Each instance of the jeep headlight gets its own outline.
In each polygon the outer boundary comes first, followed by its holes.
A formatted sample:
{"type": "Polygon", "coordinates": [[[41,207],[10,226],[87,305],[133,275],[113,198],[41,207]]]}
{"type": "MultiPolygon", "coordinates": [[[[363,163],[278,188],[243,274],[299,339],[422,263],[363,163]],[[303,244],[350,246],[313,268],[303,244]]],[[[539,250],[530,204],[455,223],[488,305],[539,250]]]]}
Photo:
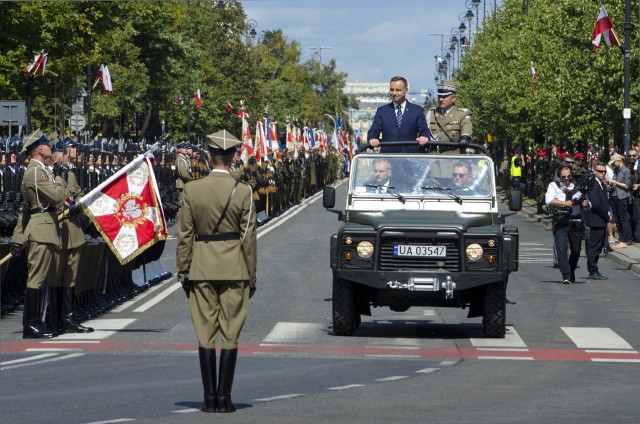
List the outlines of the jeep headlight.
{"type": "Polygon", "coordinates": [[[476,243],[472,243],[466,247],[466,251],[465,251],[467,258],[471,261],[476,261],[480,260],[483,254],[483,249],[480,244],[476,243]]]}
{"type": "Polygon", "coordinates": [[[357,246],[357,252],[358,256],[364,259],[366,259],[370,258],[373,254],[374,248],[372,243],[368,241],[361,241],[357,246]]]}

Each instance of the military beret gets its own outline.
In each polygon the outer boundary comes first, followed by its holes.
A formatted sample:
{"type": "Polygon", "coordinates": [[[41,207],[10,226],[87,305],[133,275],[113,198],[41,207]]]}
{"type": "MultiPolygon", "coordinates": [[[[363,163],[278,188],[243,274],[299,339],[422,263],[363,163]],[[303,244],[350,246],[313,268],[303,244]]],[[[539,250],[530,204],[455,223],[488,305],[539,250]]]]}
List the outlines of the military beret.
{"type": "Polygon", "coordinates": [[[584,154],[582,153],[578,153],[574,155],[574,160],[580,160],[584,159],[584,154]]]}
{"type": "Polygon", "coordinates": [[[208,145],[209,150],[213,154],[223,155],[235,153],[241,144],[240,140],[239,140],[232,134],[225,130],[222,130],[215,133],[207,135],[207,139],[209,140],[208,145]]]}
{"type": "Polygon", "coordinates": [[[547,155],[547,154],[546,150],[542,149],[540,150],[538,150],[537,154],[539,157],[543,157],[547,155]]]}
{"type": "Polygon", "coordinates": [[[449,95],[457,92],[457,83],[453,81],[449,80],[443,80],[439,85],[438,83],[437,95],[440,96],[447,96],[449,95]]]}
{"type": "Polygon", "coordinates": [[[567,152],[563,152],[560,154],[560,158],[562,159],[565,159],[567,155],[567,152]]]}
{"type": "Polygon", "coordinates": [[[45,135],[38,129],[38,130],[27,136],[25,138],[23,141],[23,148],[21,153],[30,153],[36,148],[41,145],[49,144],[49,142],[45,135]]]}

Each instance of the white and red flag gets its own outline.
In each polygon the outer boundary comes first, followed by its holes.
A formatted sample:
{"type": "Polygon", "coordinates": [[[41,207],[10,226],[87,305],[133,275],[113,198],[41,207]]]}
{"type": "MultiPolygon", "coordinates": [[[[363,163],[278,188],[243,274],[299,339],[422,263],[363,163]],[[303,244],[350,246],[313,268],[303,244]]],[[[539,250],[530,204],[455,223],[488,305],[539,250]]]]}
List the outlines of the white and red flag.
{"type": "Polygon", "coordinates": [[[202,108],[202,104],[201,99],[200,89],[198,88],[194,96],[196,102],[196,106],[199,111],[202,108]]]}
{"type": "Polygon", "coordinates": [[[597,19],[592,37],[592,50],[594,51],[600,47],[602,37],[604,37],[604,41],[607,46],[620,45],[619,39],[616,33],[603,5],[601,5],[600,11],[597,19]]]}
{"type": "Polygon", "coordinates": [[[97,78],[94,84],[94,89],[98,81],[101,81],[103,86],[103,92],[107,93],[114,94],[114,90],[112,85],[110,73],[107,65],[102,64],[97,74],[97,78]]]}
{"type": "Polygon", "coordinates": [[[34,56],[34,58],[24,69],[23,67],[23,72],[44,75],[46,66],[48,59],[48,53],[44,53],[44,50],[39,54],[34,56]]]}
{"type": "Polygon", "coordinates": [[[532,61],[531,61],[531,65],[532,81],[532,85],[537,85],[538,78],[538,74],[534,66],[534,62],[532,61]]]}
{"type": "Polygon", "coordinates": [[[78,201],[82,206],[84,211],[93,222],[121,264],[126,264],[157,242],[167,238],[166,224],[157,185],[150,160],[146,155],[140,155],[130,163],[78,201]]]}

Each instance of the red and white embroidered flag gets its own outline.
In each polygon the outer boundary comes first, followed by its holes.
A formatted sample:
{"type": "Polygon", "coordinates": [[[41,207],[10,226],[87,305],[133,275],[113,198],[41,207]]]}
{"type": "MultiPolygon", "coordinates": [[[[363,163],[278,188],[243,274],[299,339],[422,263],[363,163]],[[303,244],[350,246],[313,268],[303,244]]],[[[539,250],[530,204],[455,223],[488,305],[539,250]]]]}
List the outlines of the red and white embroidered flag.
{"type": "Polygon", "coordinates": [[[202,107],[200,91],[198,88],[194,96],[194,97],[196,101],[196,106],[199,111],[202,107]]]}
{"type": "Polygon", "coordinates": [[[82,206],[84,211],[93,222],[121,264],[126,264],[157,242],[167,238],[166,224],[157,185],[150,160],[147,156],[141,155],[78,201],[82,206]]]}
{"type": "Polygon", "coordinates": [[[597,19],[592,37],[593,51],[600,47],[601,39],[604,35],[604,41],[607,46],[620,45],[619,39],[614,29],[611,21],[606,12],[605,8],[601,4],[599,15],[597,19]]]}
{"type": "Polygon", "coordinates": [[[48,53],[44,53],[42,50],[42,53],[34,56],[34,59],[21,71],[28,73],[32,72],[34,74],[44,75],[46,66],[48,59],[48,53]]]}

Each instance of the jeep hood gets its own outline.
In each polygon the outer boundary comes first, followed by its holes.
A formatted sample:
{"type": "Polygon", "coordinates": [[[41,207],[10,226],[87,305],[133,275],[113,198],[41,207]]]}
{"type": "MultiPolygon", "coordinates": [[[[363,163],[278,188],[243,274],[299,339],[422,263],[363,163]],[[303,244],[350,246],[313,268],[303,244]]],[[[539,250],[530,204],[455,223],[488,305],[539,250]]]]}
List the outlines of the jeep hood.
{"type": "Polygon", "coordinates": [[[498,218],[496,214],[488,213],[463,213],[456,211],[425,211],[390,210],[386,211],[374,211],[370,212],[356,211],[348,211],[348,222],[353,223],[372,226],[376,231],[381,227],[418,227],[441,228],[455,228],[464,231],[471,227],[475,227],[493,225],[498,222],[498,218]]]}

